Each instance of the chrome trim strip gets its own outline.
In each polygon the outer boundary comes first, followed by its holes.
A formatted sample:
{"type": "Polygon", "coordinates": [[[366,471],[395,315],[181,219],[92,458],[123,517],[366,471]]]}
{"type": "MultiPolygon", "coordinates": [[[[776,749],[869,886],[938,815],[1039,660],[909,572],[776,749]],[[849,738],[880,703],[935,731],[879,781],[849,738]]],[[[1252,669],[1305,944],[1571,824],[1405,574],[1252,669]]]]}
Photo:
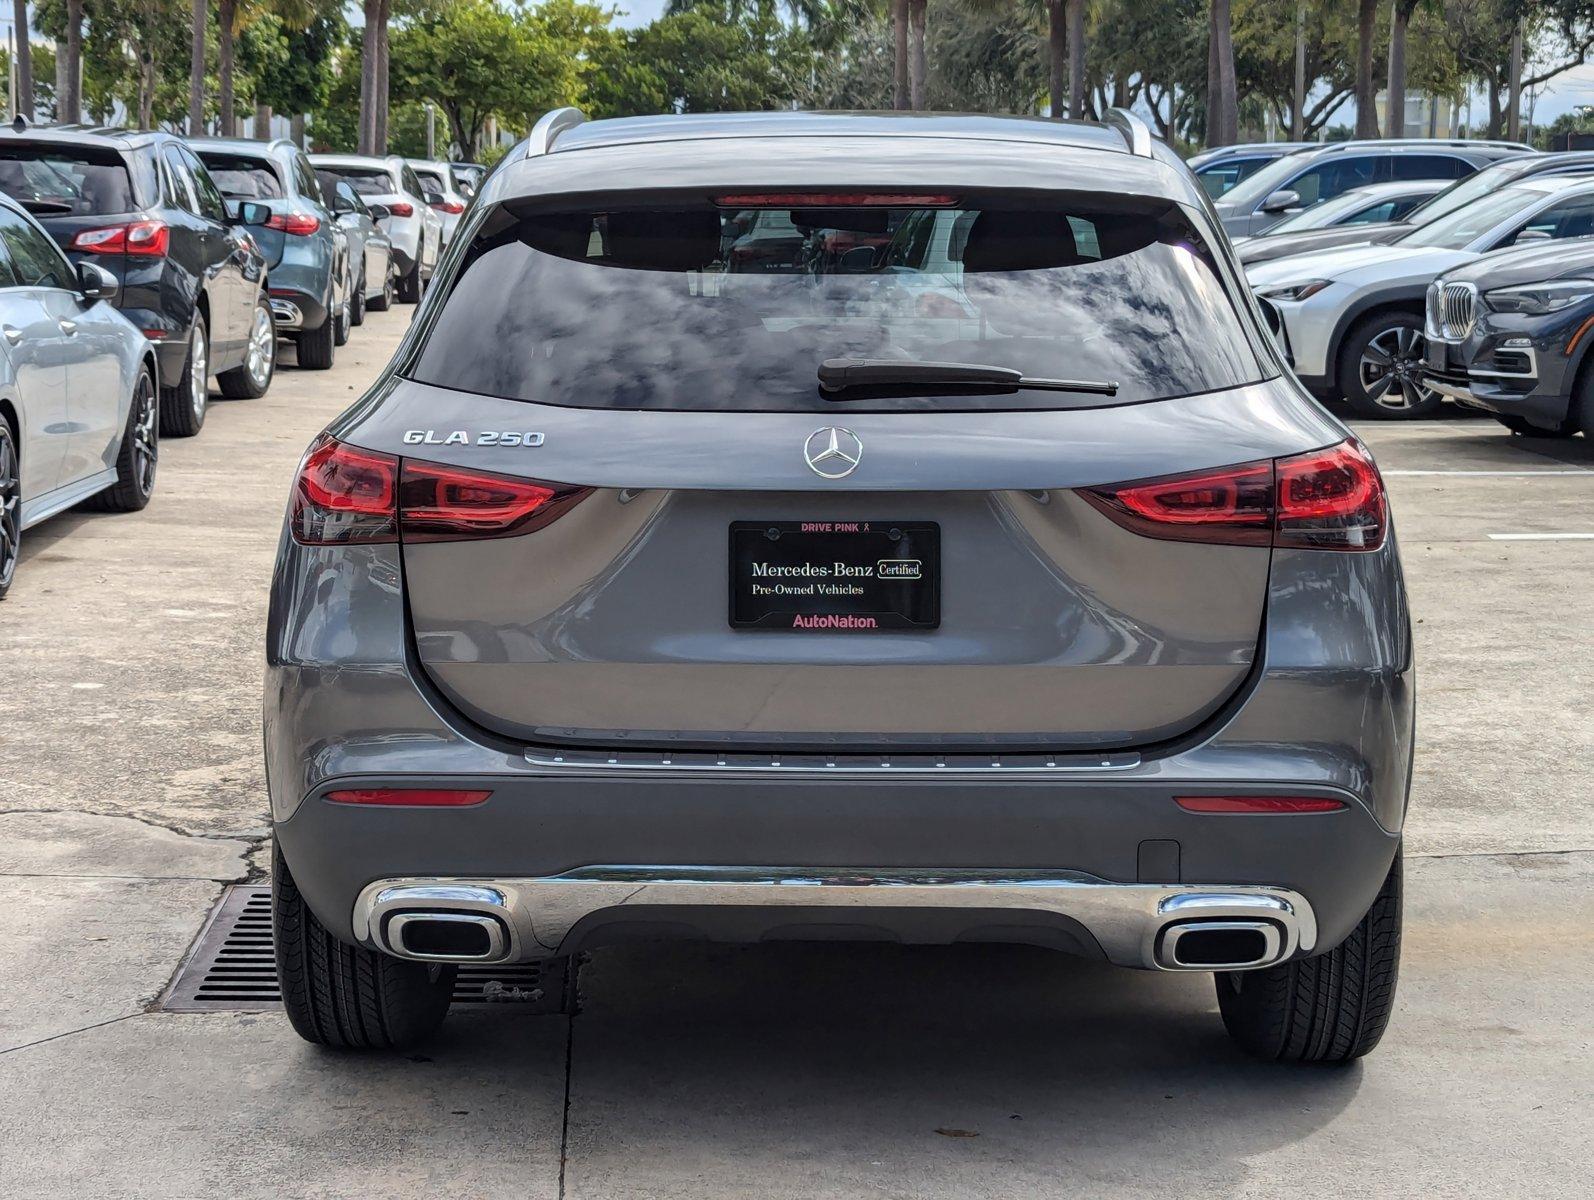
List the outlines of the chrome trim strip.
{"type": "Polygon", "coordinates": [[[1468,368],[1468,377],[1477,377],[1515,379],[1537,379],[1537,360],[1535,350],[1531,347],[1510,347],[1498,346],[1495,350],[1525,356],[1528,363],[1528,370],[1520,372],[1511,372],[1468,368]]]}
{"type": "Polygon", "coordinates": [[[641,759],[600,752],[571,751],[560,754],[528,749],[523,756],[529,765],[556,771],[633,772],[704,772],[735,775],[768,774],[826,776],[986,776],[999,773],[1006,777],[1026,776],[1049,777],[1057,774],[1131,771],[1141,765],[1141,756],[1133,753],[1094,756],[1030,755],[993,756],[983,762],[975,755],[830,756],[796,752],[784,755],[718,754],[685,751],[641,759]]]}
{"type": "Polygon", "coordinates": [[[1307,899],[1293,890],[1271,886],[1119,883],[1067,870],[1001,870],[981,868],[832,868],[594,865],[547,877],[500,879],[398,878],[373,882],[360,893],[353,910],[353,934],[361,943],[392,952],[383,935],[392,912],[443,911],[492,914],[500,918],[510,933],[508,959],[534,959],[556,953],[567,935],[584,917],[607,909],[656,905],[820,906],[855,910],[872,906],[989,909],[996,913],[1048,912],[1075,919],[1093,935],[1111,961],[1131,968],[1166,969],[1157,954],[1168,926],[1197,921],[1264,922],[1278,930],[1277,954],[1258,967],[1312,950],[1318,940],[1315,917],[1307,899]]]}

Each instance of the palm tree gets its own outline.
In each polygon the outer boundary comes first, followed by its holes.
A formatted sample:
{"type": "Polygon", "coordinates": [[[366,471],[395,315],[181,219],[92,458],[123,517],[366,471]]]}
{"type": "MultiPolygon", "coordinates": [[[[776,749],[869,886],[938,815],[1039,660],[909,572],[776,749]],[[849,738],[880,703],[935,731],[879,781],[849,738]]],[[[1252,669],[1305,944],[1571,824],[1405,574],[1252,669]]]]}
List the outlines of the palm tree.
{"type": "Polygon", "coordinates": [[[208,6],[206,0],[192,0],[192,43],[188,117],[188,136],[199,136],[204,134],[204,99],[206,44],[206,28],[208,17],[208,6]]]}
{"type": "Polygon", "coordinates": [[[1207,94],[1207,146],[1229,146],[1238,140],[1238,101],[1233,49],[1230,0],[1211,0],[1207,94]]]}
{"type": "Polygon", "coordinates": [[[1355,137],[1377,139],[1379,135],[1376,107],[1376,86],[1373,73],[1374,46],[1376,37],[1376,19],[1381,0],[1358,0],[1358,53],[1354,94],[1357,111],[1355,137]]]}
{"type": "Polygon", "coordinates": [[[893,107],[898,110],[906,110],[910,105],[909,74],[909,49],[908,18],[909,0],[892,0],[891,9],[893,44],[893,107]]]}
{"type": "Polygon", "coordinates": [[[927,0],[908,0],[909,50],[909,78],[910,108],[921,111],[925,106],[925,97],[927,74],[926,41],[927,0]]]}
{"type": "Polygon", "coordinates": [[[34,91],[27,0],[14,0],[14,19],[16,56],[17,114],[25,117],[31,122],[34,115],[34,91]]]}
{"type": "Polygon", "coordinates": [[[1391,8],[1391,24],[1388,60],[1387,100],[1385,125],[1391,137],[1403,137],[1405,128],[1406,46],[1408,27],[1419,0],[1393,0],[1391,8]]]}
{"type": "Polygon", "coordinates": [[[361,154],[385,154],[387,145],[388,98],[388,25],[390,20],[391,0],[363,0],[365,23],[362,40],[361,103],[361,122],[359,148],[361,154]]]}
{"type": "Polygon", "coordinates": [[[84,0],[66,0],[67,23],[61,79],[65,86],[61,88],[58,104],[59,120],[65,123],[81,122],[82,94],[82,39],[84,15],[84,0]]]}

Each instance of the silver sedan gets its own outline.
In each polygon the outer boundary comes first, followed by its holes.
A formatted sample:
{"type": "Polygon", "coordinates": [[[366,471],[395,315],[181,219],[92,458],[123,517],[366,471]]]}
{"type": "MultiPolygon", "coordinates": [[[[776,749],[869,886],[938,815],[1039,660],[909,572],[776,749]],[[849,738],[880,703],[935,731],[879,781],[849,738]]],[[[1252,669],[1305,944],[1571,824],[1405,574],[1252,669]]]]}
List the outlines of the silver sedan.
{"type": "Polygon", "coordinates": [[[153,493],[158,455],[157,370],[154,350],[143,334],[108,301],[116,292],[116,279],[98,265],[86,262],[74,268],[45,233],[22,208],[8,199],[0,199],[0,599],[8,592],[15,576],[23,530],[82,501],[105,512],[142,510],[153,493]]]}

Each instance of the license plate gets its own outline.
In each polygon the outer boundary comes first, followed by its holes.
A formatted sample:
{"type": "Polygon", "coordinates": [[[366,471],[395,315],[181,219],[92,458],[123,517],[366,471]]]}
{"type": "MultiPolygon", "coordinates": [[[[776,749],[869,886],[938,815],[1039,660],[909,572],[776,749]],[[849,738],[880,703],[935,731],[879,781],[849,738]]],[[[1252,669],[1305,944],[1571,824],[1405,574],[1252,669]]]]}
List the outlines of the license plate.
{"type": "Polygon", "coordinates": [[[733,628],[820,632],[864,632],[888,630],[936,629],[939,625],[940,529],[935,522],[857,521],[765,522],[743,521],[730,525],[730,624],[733,628]]]}

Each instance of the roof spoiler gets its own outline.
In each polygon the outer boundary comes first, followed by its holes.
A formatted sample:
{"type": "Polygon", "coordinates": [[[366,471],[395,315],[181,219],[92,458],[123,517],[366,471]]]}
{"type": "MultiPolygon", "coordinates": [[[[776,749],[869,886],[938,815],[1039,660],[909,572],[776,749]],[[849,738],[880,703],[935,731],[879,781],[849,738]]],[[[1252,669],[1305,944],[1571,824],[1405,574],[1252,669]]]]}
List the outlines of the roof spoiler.
{"type": "Polygon", "coordinates": [[[1124,137],[1130,151],[1133,155],[1148,158],[1152,156],[1152,131],[1145,121],[1127,108],[1113,107],[1106,112],[1105,123],[1118,130],[1124,137]]]}

